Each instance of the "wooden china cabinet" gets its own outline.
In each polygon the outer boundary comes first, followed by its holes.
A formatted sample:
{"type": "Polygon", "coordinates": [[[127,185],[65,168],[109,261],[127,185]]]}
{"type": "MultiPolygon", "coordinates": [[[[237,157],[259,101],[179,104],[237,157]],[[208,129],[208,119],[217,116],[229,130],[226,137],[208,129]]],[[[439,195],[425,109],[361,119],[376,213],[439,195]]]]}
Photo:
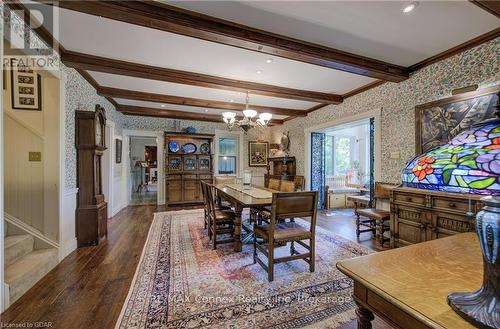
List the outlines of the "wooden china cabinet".
{"type": "Polygon", "coordinates": [[[165,171],[166,205],[181,204],[203,203],[200,180],[209,183],[213,183],[213,134],[192,134],[177,132],[165,132],[165,171]]]}
{"type": "Polygon", "coordinates": [[[105,140],[105,124],[106,120],[105,111],[101,106],[97,105],[95,112],[87,111],[76,111],[75,123],[76,129],[75,141],[77,152],[77,185],[78,189],[76,217],[76,234],[78,247],[93,245],[97,245],[99,241],[107,236],[107,205],[102,191],[101,160],[103,153],[106,149],[105,140]]]}

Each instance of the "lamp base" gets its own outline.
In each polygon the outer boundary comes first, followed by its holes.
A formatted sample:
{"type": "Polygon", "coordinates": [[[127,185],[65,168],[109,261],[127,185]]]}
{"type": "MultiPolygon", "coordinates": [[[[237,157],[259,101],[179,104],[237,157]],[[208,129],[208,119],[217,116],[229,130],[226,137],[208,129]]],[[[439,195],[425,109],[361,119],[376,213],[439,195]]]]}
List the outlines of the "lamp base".
{"type": "Polygon", "coordinates": [[[454,311],[458,313],[463,318],[478,328],[500,328],[500,312],[496,294],[494,290],[485,289],[483,285],[478,291],[469,293],[452,293],[448,295],[448,303],[454,311]]]}

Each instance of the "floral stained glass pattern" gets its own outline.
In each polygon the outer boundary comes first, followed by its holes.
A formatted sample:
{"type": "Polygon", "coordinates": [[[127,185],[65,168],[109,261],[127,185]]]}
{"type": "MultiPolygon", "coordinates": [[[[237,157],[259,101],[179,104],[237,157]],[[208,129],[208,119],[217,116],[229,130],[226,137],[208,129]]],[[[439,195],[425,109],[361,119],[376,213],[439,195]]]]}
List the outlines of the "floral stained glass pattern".
{"type": "Polygon", "coordinates": [[[404,169],[402,175],[402,181],[405,186],[427,189],[461,193],[486,194],[500,194],[500,121],[497,120],[461,133],[448,143],[437,147],[411,160],[404,169]]]}

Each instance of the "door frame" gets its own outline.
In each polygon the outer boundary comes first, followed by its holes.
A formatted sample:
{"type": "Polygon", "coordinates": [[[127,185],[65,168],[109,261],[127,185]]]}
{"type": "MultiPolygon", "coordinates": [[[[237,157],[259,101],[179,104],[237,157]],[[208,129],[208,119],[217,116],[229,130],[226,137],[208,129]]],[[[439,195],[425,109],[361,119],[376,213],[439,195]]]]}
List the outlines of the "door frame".
{"type": "Polygon", "coordinates": [[[156,137],[157,155],[158,185],[157,205],[161,205],[165,204],[164,163],[164,156],[163,152],[164,138],[163,132],[144,130],[131,130],[123,129],[123,148],[124,152],[122,161],[124,165],[123,170],[125,170],[126,184],[127,193],[126,200],[127,205],[129,205],[131,200],[131,184],[130,161],[130,137],[156,137]]]}
{"type": "Polygon", "coordinates": [[[109,136],[105,135],[105,139],[110,139],[105,152],[108,152],[108,162],[101,164],[107,168],[107,178],[105,179],[107,184],[102,185],[107,185],[106,188],[108,192],[108,195],[105,195],[105,200],[108,204],[107,211],[107,217],[111,218],[113,214],[114,204],[114,191],[113,187],[114,175],[114,167],[113,163],[115,150],[114,138],[115,123],[107,118],[105,127],[109,128],[109,136]]]}
{"type": "Polygon", "coordinates": [[[381,177],[381,108],[350,116],[344,117],[323,123],[304,129],[305,139],[304,156],[305,160],[304,169],[304,174],[306,182],[306,188],[308,191],[310,184],[311,148],[311,133],[315,131],[324,129],[333,126],[335,126],[365,119],[374,118],[374,136],[375,140],[374,153],[374,180],[379,181],[381,177]]]}

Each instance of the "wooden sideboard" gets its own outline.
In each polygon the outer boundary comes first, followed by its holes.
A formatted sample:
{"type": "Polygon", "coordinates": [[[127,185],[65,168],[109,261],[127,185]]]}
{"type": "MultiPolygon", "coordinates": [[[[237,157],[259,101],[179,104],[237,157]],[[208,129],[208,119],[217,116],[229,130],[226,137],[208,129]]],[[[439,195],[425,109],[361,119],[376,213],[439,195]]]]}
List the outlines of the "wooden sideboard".
{"type": "Polygon", "coordinates": [[[483,196],[455,193],[451,193],[404,187],[399,187],[392,190],[391,207],[391,247],[398,247],[436,239],[456,234],[457,233],[469,232],[474,230],[475,216],[481,209],[484,205],[478,200],[483,196]],[[472,216],[467,215],[468,210],[472,212],[472,216]]]}
{"type": "Polygon", "coordinates": [[[213,180],[213,134],[193,134],[170,132],[165,132],[165,171],[166,205],[180,204],[203,203],[200,181],[204,181],[211,184],[213,180]],[[194,144],[196,147],[196,151],[192,153],[184,153],[182,147],[186,144],[194,144]],[[179,148],[175,153],[169,149],[169,142],[176,142],[179,148]],[[208,143],[208,150],[205,148],[208,143]]]}

